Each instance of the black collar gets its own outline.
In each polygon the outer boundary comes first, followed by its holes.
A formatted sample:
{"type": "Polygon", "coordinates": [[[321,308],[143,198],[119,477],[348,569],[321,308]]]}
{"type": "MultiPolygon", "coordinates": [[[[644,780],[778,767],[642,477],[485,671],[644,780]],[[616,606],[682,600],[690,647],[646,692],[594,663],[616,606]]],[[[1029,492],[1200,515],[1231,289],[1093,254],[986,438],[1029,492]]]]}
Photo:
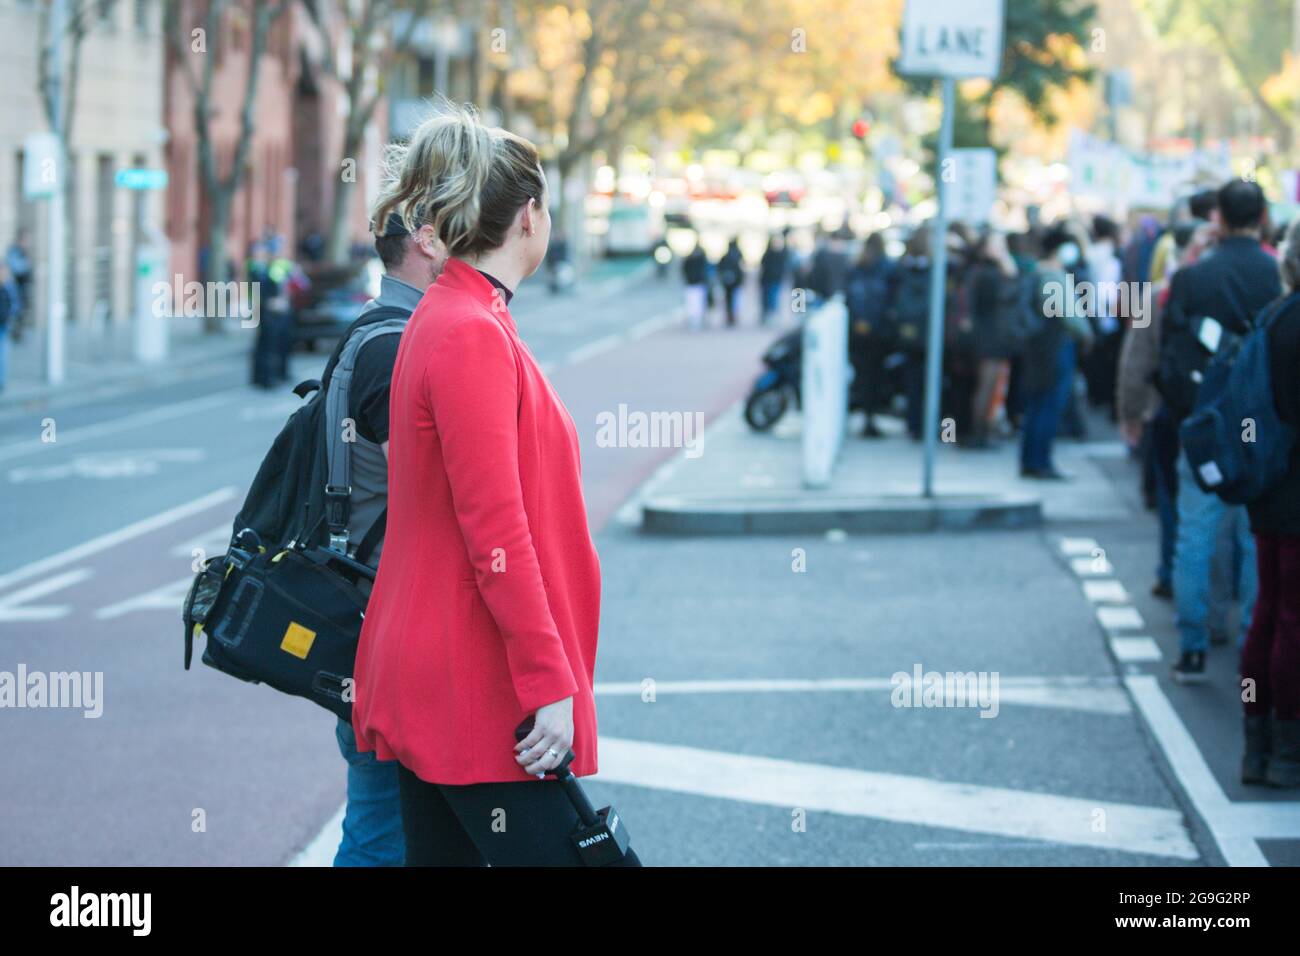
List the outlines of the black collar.
{"type": "Polygon", "coordinates": [[[481,270],[476,270],[496,288],[502,292],[505,302],[508,305],[514,293],[506,287],[502,282],[495,277],[481,270]]]}

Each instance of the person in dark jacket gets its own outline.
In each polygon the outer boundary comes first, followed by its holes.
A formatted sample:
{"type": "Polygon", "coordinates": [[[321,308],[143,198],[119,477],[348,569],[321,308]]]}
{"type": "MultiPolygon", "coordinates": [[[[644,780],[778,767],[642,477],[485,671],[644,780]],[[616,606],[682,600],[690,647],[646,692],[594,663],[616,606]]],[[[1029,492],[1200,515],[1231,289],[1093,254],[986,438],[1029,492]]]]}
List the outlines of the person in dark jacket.
{"type": "Polygon", "coordinates": [[[895,289],[892,295],[891,327],[905,356],[903,371],[907,429],[911,440],[920,441],[923,434],[927,340],[930,288],[930,226],[924,223],[910,237],[895,272],[895,289]]]}
{"type": "MultiPolygon", "coordinates": [[[[1259,234],[1268,208],[1261,188],[1254,182],[1234,179],[1218,191],[1219,240],[1210,253],[1174,275],[1162,321],[1161,351],[1169,350],[1175,336],[1188,333],[1192,323],[1203,317],[1214,317],[1228,332],[1240,335],[1248,331],[1259,312],[1282,293],[1276,259],[1261,248],[1259,234]]],[[[1211,606],[1211,569],[1220,528],[1227,521],[1232,523],[1230,538],[1235,544],[1231,577],[1237,581],[1242,632],[1248,628],[1257,588],[1254,548],[1244,507],[1228,504],[1198,486],[1184,456],[1178,462],[1178,530],[1174,562],[1173,587],[1180,641],[1180,657],[1173,669],[1173,678],[1180,683],[1198,683],[1205,678],[1205,654],[1209,645],[1209,620],[1224,617],[1211,606]]]]}
{"type": "Polygon", "coordinates": [[[1020,273],[1009,252],[1005,235],[991,230],[978,243],[970,273],[971,286],[969,296],[973,343],[977,361],[977,374],[970,415],[972,428],[965,441],[966,447],[981,448],[989,446],[991,432],[1005,393],[1012,349],[1011,344],[1012,327],[1020,304],[1020,273]]]}
{"type": "Polygon", "coordinates": [[[708,309],[709,288],[711,265],[705,252],[697,240],[695,245],[683,260],[682,266],[685,291],[685,309],[688,328],[694,331],[703,328],[708,309]]]}
{"type": "Polygon", "coordinates": [[[1052,450],[1068,396],[1064,386],[1073,374],[1074,364],[1067,321],[1073,312],[1075,303],[1063,296],[1060,290],[1067,289],[1063,250],[1075,245],[1075,240],[1066,229],[1056,227],[1043,237],[1034,292],[1036,329],[1027,339],[1023,355],[1022,384],[1025,400],[1021,453],[1021,476],[1033,479],[1060,479],[1064,477],[1054,468],[1052,450]]]}
{"type": "MultiPolygon", "coordinates": [[[[1241,654],[1239,671],[1244,687],[1252,686],[1256,693],[1244,696],[1245,753],[1242,768],[1242,781],[1291,788],[1300,787],[1300,444],[1292,449],[1289,467],[1282,481],[1248,506],[1251,531],[1255,540],[1258,593],[1253,616],[1241,654]]],[[[1289,227],[1282,251],[1281,271],[1288,298],[1269,328],[1270,366],[1275,406],[1282,420],[1294,428],[1300,427],[1300,293],[1300,219],[1289,227]]]]}
{"type": "Polygon", "coordinates": [[[740,294],[745,278],[744,262],[737,239],[731,238],[727,250],[719,261],[717,267],[718,280],[723,290],[726,326],[731,327],[736,325],[740,294]]]}
{"type": "Polygon", "coordinates": [[[771,237],[760,261],[760,281],[762,296],[760,323],[766,324],[771,314],[777,310],[780,294],[789,270],[789,254],[784,235],[780,233],[774,233],[771,237]]]}
{"type": "Polygon", "coordinates": [[[866,416],[862,437],[881,437],[881,433],[874,423],[874,412],[889,400],[889,394],[884,382],[886,357],[895,344],[889,319],[891,314],[895,289],[895,262],[887,256],[883,239],[879,233],[872,233],[865,241],[862,254],[848,275],[846,286],[846,303],[849,321],[848,356],[854,369],[852,406],[863,408],[866,416]]]}

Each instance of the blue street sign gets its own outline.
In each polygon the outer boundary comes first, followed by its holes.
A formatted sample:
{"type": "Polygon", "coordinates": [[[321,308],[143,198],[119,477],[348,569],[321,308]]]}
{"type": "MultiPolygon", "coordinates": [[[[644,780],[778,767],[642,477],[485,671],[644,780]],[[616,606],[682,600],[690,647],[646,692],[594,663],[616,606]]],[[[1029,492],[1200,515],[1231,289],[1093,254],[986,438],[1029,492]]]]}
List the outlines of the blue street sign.
{"type": "Polygon", "coordinates": [[[168,183],[168,174],[166,170],[160,169],[138,168],[128,168],[118,170],[115,175],[115,183],[117,187],[132,190],[158,190],[165,189],[168,183]]]}

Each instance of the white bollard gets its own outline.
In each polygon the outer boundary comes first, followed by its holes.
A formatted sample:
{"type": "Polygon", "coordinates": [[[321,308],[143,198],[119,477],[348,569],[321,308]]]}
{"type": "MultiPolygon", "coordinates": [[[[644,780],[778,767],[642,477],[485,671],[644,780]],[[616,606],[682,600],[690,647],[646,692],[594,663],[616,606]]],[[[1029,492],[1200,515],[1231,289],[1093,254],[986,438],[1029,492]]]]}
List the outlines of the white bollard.
{"type": "Polygon", "coordinates": [[[803,484],[810,489],[828,487],[846,432],[848,391],[852,373],[847,354],[847,311],[842,294],[838,294],[810,314],[804,326],[802,340],[802,428],[803,484]]]}
{"type": "Polygon", "coordinates": [[[154,286],[161,282],[171,286],[166,275],[169,263],[169,248],[166,238],[156,230],[145,230],[138,245],[136,268],[136,306],[133,349],[136,360],[143,363],[161,363],[167,359],[172,308],[160,308],[154,286]]]}

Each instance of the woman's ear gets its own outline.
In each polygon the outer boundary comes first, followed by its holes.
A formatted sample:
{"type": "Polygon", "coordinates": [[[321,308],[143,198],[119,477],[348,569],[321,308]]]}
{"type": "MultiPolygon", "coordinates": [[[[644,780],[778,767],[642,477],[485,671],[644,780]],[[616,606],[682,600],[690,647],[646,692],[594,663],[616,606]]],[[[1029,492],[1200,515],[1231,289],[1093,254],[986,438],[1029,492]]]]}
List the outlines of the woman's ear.
{"type": "Polygon", "coordinates": [[[522,210],[521,222],[521,226],[524,236],[531,237],[534,233],[536,226],[534,208],[536,201],[534,198],[530,197],[522,210]]]}

